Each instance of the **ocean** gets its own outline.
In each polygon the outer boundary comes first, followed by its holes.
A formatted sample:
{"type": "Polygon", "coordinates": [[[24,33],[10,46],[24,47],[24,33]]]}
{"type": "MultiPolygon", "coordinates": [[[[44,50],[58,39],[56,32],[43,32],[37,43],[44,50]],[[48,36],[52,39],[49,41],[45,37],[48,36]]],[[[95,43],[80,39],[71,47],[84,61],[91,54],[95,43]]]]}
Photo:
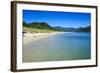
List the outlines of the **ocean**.
{"type": "Polygon", "coordinates": [[[39,62],[54,61],[60,61],[75,60],[82,60],[91,59],[91,33],[87,32],[65,32],[63,33],[59,33],[52,36],[47,37],[39,40],[33,41],[29,43],[25,44],[23,44],[23,48],[22,52],[23,58],[23,62],[39,62]]]}

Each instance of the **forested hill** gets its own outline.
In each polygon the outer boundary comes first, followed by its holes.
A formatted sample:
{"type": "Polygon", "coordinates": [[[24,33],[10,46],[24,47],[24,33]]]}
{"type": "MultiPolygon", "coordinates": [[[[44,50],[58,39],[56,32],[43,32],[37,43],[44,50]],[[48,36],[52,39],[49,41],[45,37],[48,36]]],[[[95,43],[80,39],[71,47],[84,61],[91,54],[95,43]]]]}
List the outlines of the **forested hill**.
{"type": "Polygon", "coordinates": [[[45,29],[56,30],[48,24],[44,22],[35,22],[27,24],[24,22],[23,21],[23,25],[24,27],[28,27],[36,29],[45,29]]]}

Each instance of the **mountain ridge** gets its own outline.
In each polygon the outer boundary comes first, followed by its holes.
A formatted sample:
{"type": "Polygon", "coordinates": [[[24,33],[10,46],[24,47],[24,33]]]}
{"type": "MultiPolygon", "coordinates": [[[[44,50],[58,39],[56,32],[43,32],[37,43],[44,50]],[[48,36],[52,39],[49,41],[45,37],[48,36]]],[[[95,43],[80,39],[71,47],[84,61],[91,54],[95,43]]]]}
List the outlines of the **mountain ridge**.
{"type": "Polygon", "coordinates": [[[53,27],[48,24],[49,23],[43,22],[37,22],[27,23],[23,22],[23,26],[25,27],[34,28],[32,29],[37,29],[50,30],[60,31],[67,32],[90,32],[91,30],[91,26],[84,27],[74,28],[69,27],[71,28],[69,28],[57,26],[53,27]]]}

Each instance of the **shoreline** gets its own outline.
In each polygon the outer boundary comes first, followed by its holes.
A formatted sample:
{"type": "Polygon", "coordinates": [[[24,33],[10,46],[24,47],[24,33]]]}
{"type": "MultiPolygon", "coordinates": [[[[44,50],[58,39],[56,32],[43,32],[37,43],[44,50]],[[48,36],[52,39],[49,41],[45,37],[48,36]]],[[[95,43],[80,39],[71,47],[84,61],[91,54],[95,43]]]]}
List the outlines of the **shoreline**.
{"type": "Polygon", "coordinates": [[[38,40],[49,37],[50,36],[52,36],[58,34],[65,33],[67,32],[53,32],[51,33],[24,33],[23,38],[24,44],[26,44],[30,42],[38,40]]]}
{"type": "Polygon", "coordinates": [[[74,33],[72,32],[57,32],[45,33],[34,33],[26,32],[28,33],[24,33],[23,38],[23,43],[26,44],[30,43],[30,42],[38,40],[49,37],[49,36],[53,36],[57,34],[70,33],[74,33]]]}

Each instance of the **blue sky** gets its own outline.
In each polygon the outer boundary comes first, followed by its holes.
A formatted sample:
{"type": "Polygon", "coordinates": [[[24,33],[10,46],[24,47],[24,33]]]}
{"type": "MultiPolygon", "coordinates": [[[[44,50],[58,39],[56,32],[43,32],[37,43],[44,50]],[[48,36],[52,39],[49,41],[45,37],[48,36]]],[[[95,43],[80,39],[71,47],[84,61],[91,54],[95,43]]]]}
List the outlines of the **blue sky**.
{"type": "Polygon", "coordinates": [[[85,27],[91,25],[91,14],[90,13],[86,13],[72,12],[62,12],[48,11],[42,11],[28,10],[23,10],[23,21],[27,23],[38,22],[45,22],[49,24],[49,25],[55,27],[53,26],[67,27],[72,27],[76,28],[81,27],[85,27]]]}

